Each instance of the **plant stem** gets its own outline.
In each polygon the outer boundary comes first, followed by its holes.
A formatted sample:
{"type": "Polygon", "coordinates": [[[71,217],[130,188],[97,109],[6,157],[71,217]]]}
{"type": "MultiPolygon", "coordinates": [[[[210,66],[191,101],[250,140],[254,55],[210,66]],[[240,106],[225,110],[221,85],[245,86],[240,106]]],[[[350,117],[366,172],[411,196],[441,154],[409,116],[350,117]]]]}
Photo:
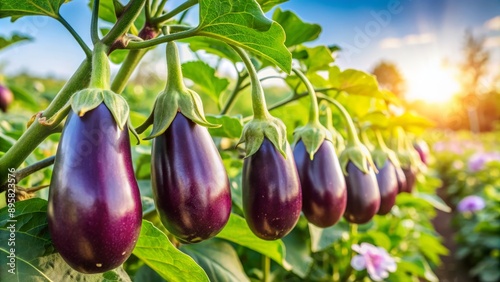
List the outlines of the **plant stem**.
{"type": "Polygon", "coordinates": [[[116,23],[105,37],[100,41],[104,44],[110,46],[115,40],[119,38],[129,30],[132,25],[139,15],[146,0],[131,0],[125,8],[124,14],[120,17],[116,23]]]}
{"type": "Polygon", "coordinates": [[[264,255],[262,259],[262,264],[263,280],[261,281],[265,282],[269,282],[270,280],[270,259],[269,257],[264,255]]]}
{"type": "Polygon", "coordinates": [[[157,17],[161,16],[162,13],[165,5],[167,1],[168,0],[162,0],[159,5],[158,5],[156,10],[154,16],[157,17]]]}
{"type": "Polygon", "coordinates": [[[94,3],[92,11],[91,24],[91,28],[90,30],[92,42],[95,45],[100,39],[99,40],[98,30],[98,21],[99,15],[98,17],[100,1],[98,0],[94,0],[94,3]]]}
{"type": "MultiPolygon", "coordinates": [[[[266,80],[275,78],[279,78],[284,80],[286,78],[279,76],[269,76],[267,77],[262,78],[261,77],[260,82],[262,82],[266,80]]],[[[251,85],[251,83],[247,83],[243,85],[242,85],[239,90],[240,91],[246,88],[251,85]]]]}
{"type": "MultiPolygon", "coordinates": [[[[50,126],[41,125],[36,119],[31,125],[12,146],[0,159],[0,183],[6,183],[9,168],[17,168],[45,138],[52,134],[57,127],[58,123],[55,123],[50,126]]],[[[90,77],[91,63],[87,60],[85,60],[73,75],[66,83],[43,113],[43,116],[49,119],[63,107],[64,107],[73,93],[86,87],[88,84],[90,77]]]]}
{"type": "Polygon", "coordinates": [[[78,43],[84,52],[86,56],[86,57],[90,58],[92,55],[92,53],[88,46],[87,46],[83,40],[79,35],[65,19],[60,15],[59,15],[57,19],[71,34],[78,43]]]}
{"type": "Polygon", "coordinates": [[[140,49],[136,50],[131,50],[123,62],[118,71],[112,82],[111,87],[112,91],[119,94],[122,93],[126,86],[129,79],[136,67],[139,63],[145,54],[147,53],[148,49],[140,49]]]}
{"type": "Polygon", "coordinates": [[[270,115],[267,109],[265,97],[263,89],[254,66],[251,61],[247,53],[239,47],[232,45],[231,46],[238,54],[241,58],[247,69],[252,85],[252,102],[254,119],[267,119],[270,115]]]}
{"type": "MultiPolygon", "coordinates": [[[[171,11],[159,17],[151,19],[151,23],[155,25],[161,25],[183,11],[190,8],[198,3],[198,0],[187,0],[187,1],[181,4],[175,8],[171,11]]],[[[157,15],[158,11],[156,11],[157,15]]]]}
{"type": "Polygon", "coordinates": [[[185,87],[183,79],[180,60],[177,46],[175,42],[168,42],[166,48],[167,70],[167,79],[168,83],[167,83],[165,92],[168,93],[172,91],[173,93],[177,90],[184,89],[185,87]]]}
{"type": "Polygon", "coordinates": [[[352,119],[349,114],[343,106],[337,101],[327,96],[322,94],[318,94],[318,98],[326,101],[334,105],[340,112],[345,120],[345,121],[347,125],[348,141],[348,145],[356,145],[360,143],[360,141],[357,135],[357,133],[356,128],[352,119]]]}
{"type": "Polygon", "coordinates": [[[92,73],[90,83],[90,87],[102,89],[109,89],[110,73],[110,68],[107,53],[109,47],[101,43],[97,43],[94,48],[92,59],[92,73]]]}
{"type": "Polygon", "coordinates": [[[350,249],[349,247],[350,252],[350,256],[348,262],[347,268],[343,281],[351,281],[350,279],[353,269],[350,263],[352,259],[354,256],[354,252],[352,249],[352,245],[357,244],[357,229],[358,225],[356,224],[350,224],[350,239],[351,237],[350,244],[350,249]]]}
{"type": "Polygon", "coordinates": [[[388,148],[384,141],[381,133],[379,129],[375,130],[375,135],[377,139],[377,146],[383,150],[385,151],[389,149],[388,148]]]}
{"type": "Polygon", "coordinates": [[[305,85],[307,89],[307,91],[311,99],[311,102],[309,116],[309,124],[319,124],[319,111],[317,98],[315,93],[314,88],[310,82],[306,77],[300,70],[293,68],[292,70],[300,79],[305,85]]]}
{"type": "Polygon", "coordinates": [[[17,184],[19,182],[26,177],[37,171],[47,167],[53,164],[56,156],[52,156],[47,158],[33,164],[17,171],[15,172],[16,180],[17,184]]]}
{"type": "Polygon", "coordinates": [[[241,88],[240,86],[244,80],[248,75],[247,73],[243,75],[241,75],[239,74],[237,79],[236,84],[233,89],[223,108],[220,113],[222,115],[226,114],[229,112],[233,105],[237,97],[241,90],[241,88]]]}
{"type": "Polygon", "coordinates": [[[186,38],[194,36],[196,33],[196,29],[190,29],[188,30],[187,30],[171,34],[162,36],[154,39],[138,42],[131,41],[128,44],[124,49],[140,49],[152,47],[160,44],[172,41],[186,38]]]}

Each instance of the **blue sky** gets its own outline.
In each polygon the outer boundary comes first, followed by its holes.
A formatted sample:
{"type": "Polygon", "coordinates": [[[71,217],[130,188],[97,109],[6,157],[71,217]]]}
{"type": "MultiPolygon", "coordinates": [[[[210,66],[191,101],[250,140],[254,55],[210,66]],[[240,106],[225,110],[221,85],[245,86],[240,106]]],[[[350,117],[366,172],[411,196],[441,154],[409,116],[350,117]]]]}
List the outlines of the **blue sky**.
{"type": "MultiPolygon", "coordinates": [[[[338,44],[344,49],[337,58],[337,63],[343,68],[355,68],[370,71],[379,60],[389,60],[396,63],[408,81],[409,96],[415,98],[426,89],[417,90],[419,85],[433,83],[428,76],[437,73],[449,72],[448,76],[457,76],[452,70],[448,70],[442,65],[443,60],[456,65],[460,60],[465,31],[468,27],[476,34],[486,37],[488,48],[491,52],[491,73],[498,73],[500,69],[500,0],[390,0],[386,1],[336,0],[292,0],[280,6],[284,10],[294,10],[304,21],[322,24],[324,29],[319,39],[308,45],[325,44],[338,44]],[[427,71],[434,68],[434,72],[427,71]]],[[[40,17],[25,17],[11,24],[8,19],[0,19],[0,35],[9,35],[15,31],[29,34],[35,38],[34,42],[19,44],[0,53],[0,62],[5,73],[12,74],[24,71],[39,75],[51,75],[63,78],[69,77],[77,67],[83,58],[83,53],[68,32],[56,20],[40,17]]],[[[89,30],[90,14],[86,0],[73,0],[61,8],[61,13],[74,28],[89,43],[89,30]]],[[[191,13],[188,20],[196,21],[196,13],[191,13]]],[[[167,8],[181,1],[169,0],[167,8]]]]}

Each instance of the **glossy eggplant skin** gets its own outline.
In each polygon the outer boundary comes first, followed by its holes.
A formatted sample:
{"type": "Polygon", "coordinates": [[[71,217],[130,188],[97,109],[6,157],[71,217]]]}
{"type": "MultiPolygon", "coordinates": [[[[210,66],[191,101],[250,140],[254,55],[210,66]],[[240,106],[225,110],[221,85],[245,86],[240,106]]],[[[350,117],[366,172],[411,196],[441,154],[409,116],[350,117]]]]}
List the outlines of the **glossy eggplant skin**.
{"type": "Polygon", "coordinates": [[[159,215],[164,226],[178,239],[184,243],[195,243],[215,236],[227,223],[231,209],[231,195],[228,177],[217,149],[206,127],[201,126],[188,119],[178,112],[172,123],[164,133],[153,140],[151,168],[153,193],[159,215]]]}
{"type": "Polygon", "coordinates": [[[287,146],[287,156],[286,160],[268,139],[265,137],[263,143],[256,153],[248,157],[244,161],[242,176],[243,210],[248,225],[254,234],[265,240],[273,240],[281,238],[288,234],[296,224],[299,218],[302,206],[302,193],[299,178],[291,149],[287,146]]]}
{"type": "Polygon", "coordinates": [[[83,273],[98,273],[107,271],[118,267],[130,256],[140,233],[142,214],[140,195],[132,164],[128,129],[120,130],[107,107],[103,104],[80,117],[71,111],[62,134],[55,161],[50,188],[48,204],[48,224],[54,247],[72,268],[83,273]]]}
{"type": "Polygon", "coordinates": [[[388,214],[391,210],[395,203],[396,197],[398,193],[398,184],[395,167],[390,160],[386,160],[383,167],[377,167],[378,171],[379,171],[376,175],[377,180],[380,193],[380,198],[381,200],[379,209],[377,214],[382,215],[388,214]]]}
{"type": "Polygon", "coordinates": [[[421,160],[423,164],[427,165],[428,163],[429,153],[430,155],[428,145],[424,142],[419,142],[414,144],[414,149],[418,152],[420,160],[421,160]]]}
{"type": "Polygon", "coordinates": [[[320,146],[312,161],[306,149],[304,144],[301,139],[295,146],[293,152],[302,188],[302,211],[309,222],[319,227],[324,228],[331,226],[338,222],[344,213],[347,201],[347,197],[345,180],[333,144],[329,141],[325,140],[320,146]]]}
{"type": "Polygon", "coordinates": [[[349,160],[347,167],[348,176],[345,176],[347,191],[347,204],[344,216],[350,223],[362,224],[369,222],[377,212],[380,206],[380,194],[375,174],[372,168],[369,166],[369,172],[365,174],[349,160]]]}
{"type": "Polygon", "coordinates": [[[412,193],[416,180],[416,175],[417,171],[411,165],[410,167],[404,168],[401,169],[403,170],[406,180],[406,189],[405,189],[401,192],[412,193]]]}
{"type": "Polygon", "coordinates": [[[398,185],[398,193],[401,193],[407,190],[407,184],[406,177],[401,167],[395,167],[395,172],[398,185]]]}
{"type": "Polygon", "coordinates": [[[12,102],[14,98],[14,97],[10,89],[5,86],[0,84],[0,110],[3,112],[7,112],[7,109],[8,107],[12,102]]]}

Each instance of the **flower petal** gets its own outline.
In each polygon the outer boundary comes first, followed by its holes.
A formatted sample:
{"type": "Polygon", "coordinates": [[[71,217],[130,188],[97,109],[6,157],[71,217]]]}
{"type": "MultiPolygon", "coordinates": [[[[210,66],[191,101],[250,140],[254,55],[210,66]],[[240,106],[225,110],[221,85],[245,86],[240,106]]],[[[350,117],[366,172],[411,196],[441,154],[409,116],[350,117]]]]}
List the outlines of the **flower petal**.
{"type": "Polygon", "coordinates": [[[357,255],[352,258],[351,263],[352,268],[358,271],[360,271],[366,268],[366,263],[365,258],[361,255],[357,255]]]}

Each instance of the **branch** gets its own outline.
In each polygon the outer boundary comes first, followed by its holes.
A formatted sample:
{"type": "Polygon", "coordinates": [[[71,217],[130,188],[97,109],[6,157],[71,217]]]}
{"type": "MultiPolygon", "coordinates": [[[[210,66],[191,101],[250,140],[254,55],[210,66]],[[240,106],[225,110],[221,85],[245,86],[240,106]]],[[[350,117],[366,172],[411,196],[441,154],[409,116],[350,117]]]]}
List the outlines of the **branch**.
{"type": "Polygon", "coordinates": [[[195,35],[197,30],[195,29],[191,29],[189,30],[183,31],[176,33],[165,35],[154,39],[143,41],[132,41],[128,43],[126,47],[123,48],[125,49],[140,49],[152,47],[160,44],[172,41],[186,38],[191,37],[195,35]]]}
{"type": "Polygon", "coordinates": [[[57,19],[70,33],[78,43],[84,52],[87,58],[90,58],[92,55],[92,53],[88,46],[87,46],[83,40],[79,35],[65,19],[60,15],[59,15],[57,19]]]}
{"type": "MultiPolygon", "coordinates": [[[[52,156],[47,158],[33,164],[22,169],[18,170],[13,173],[15,181],[16,184],[20,182],[20,181],[33,173],[45,168],[53,164],[56,156],[52,156]]],[[[6,191],[9,184],[10,183],[6,183],[0,186],[0,192],[6,191]]]]}
{"type": "Polygon", "coordinates": [[[116,23],[105,37],[101,41],[105,44],[109,46],[116,40],[128,31],[132,25],[139,15],[143,7],[146,0],[131,0],[127,6],[125,7],[124,14],[120,17],[116,23]]]}

